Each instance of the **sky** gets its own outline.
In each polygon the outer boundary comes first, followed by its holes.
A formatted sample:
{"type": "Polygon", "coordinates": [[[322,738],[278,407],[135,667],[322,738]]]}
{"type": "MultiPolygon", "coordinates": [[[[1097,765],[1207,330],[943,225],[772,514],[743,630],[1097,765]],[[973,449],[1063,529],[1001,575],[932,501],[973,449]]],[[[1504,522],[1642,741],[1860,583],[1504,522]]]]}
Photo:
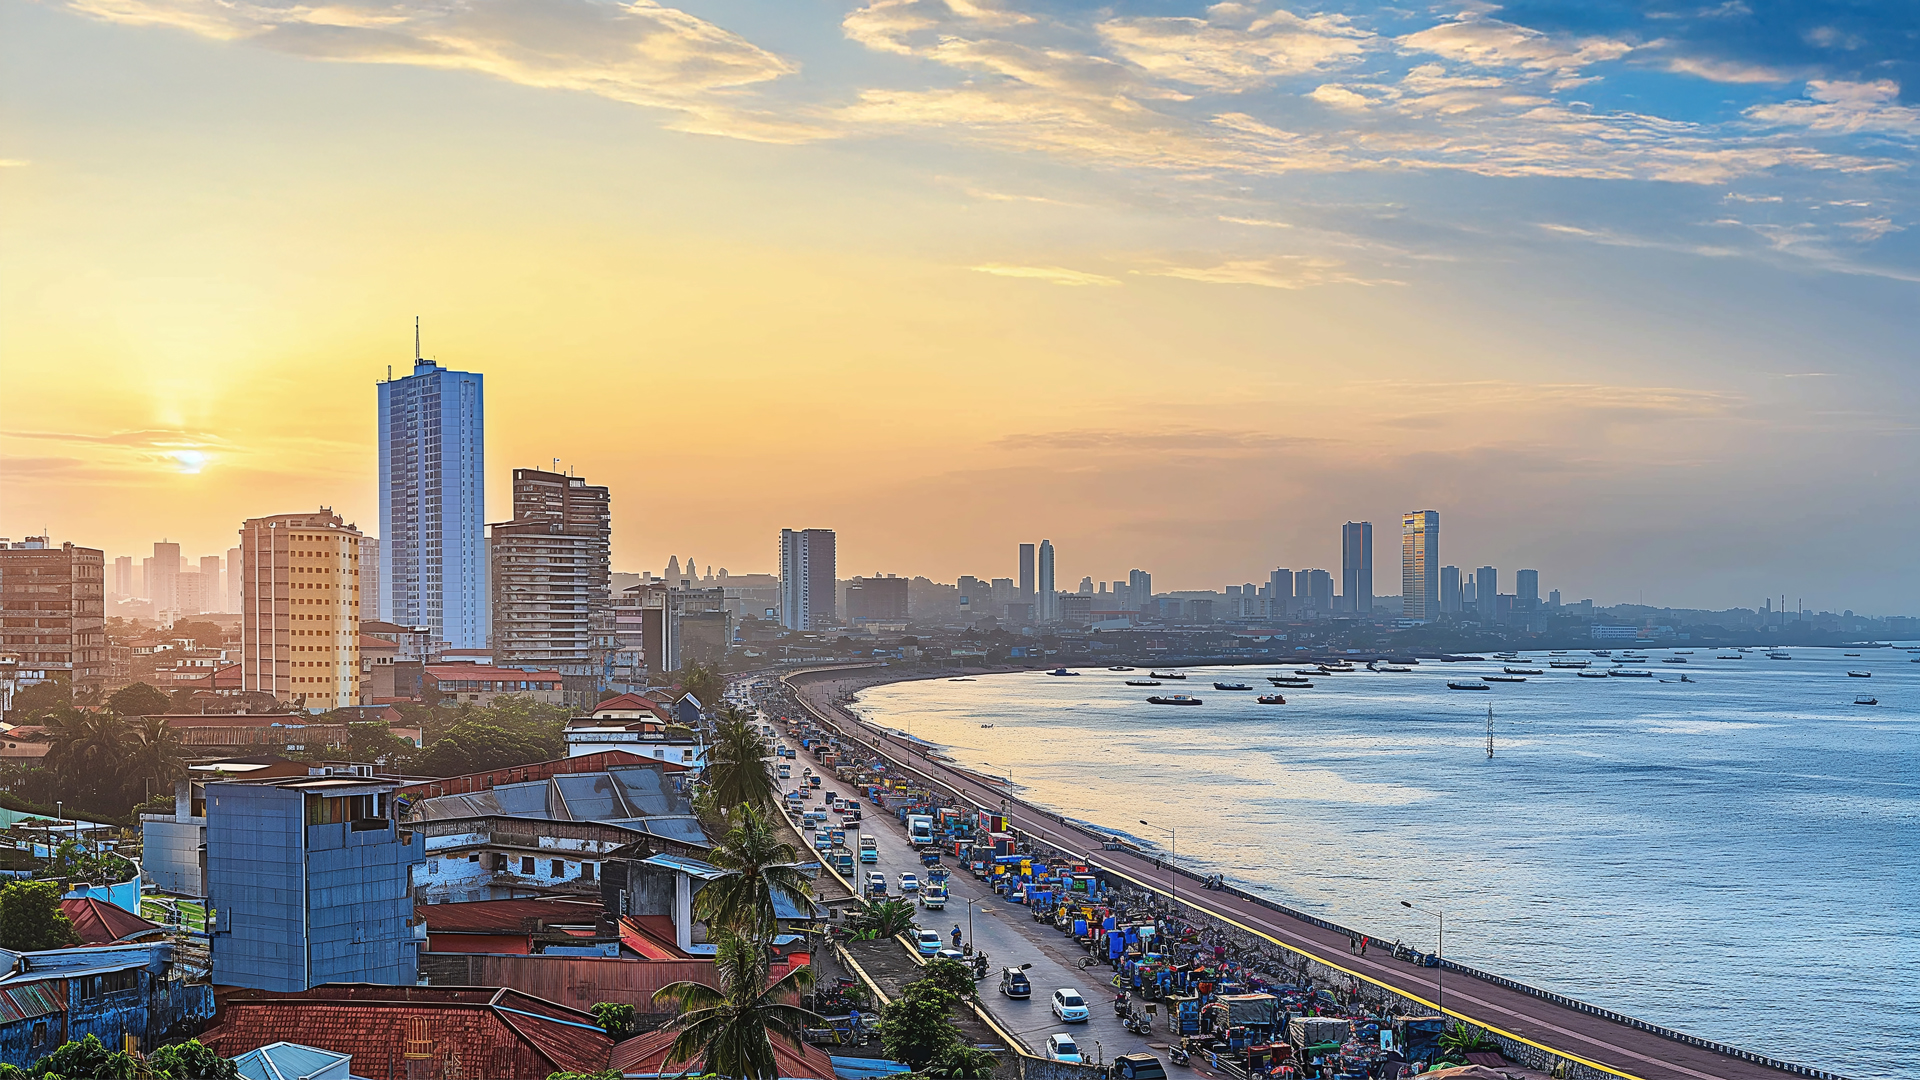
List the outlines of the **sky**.
{"type": "Polygon", "coordinates": [[[745,572],[773,570],[780,527],[838,529],[841,573],[1011,576],[1018,542],[1052,539],[1062,585],[1149,569],[1159,590],[1262,581],[1273,566],[1338,568],[1341,522],[1374,522],[1377,593],[1395,592],[1400,513],[1439,509],[1444,563],[1536,569],[1569,599],[1717,607],[1777,602],[1880,614],[1918,612],[1920,244],[1913,175],[1920,135],[1920,9],[1909,3],[1621,0],[1427,5],[913,0],[648,3],[611,0],[0,0],[0,534],[41,533],[134,556],[169,538],[195,557],[225,551],[244,517],[330,506],[376,528],[375,381],[410,364],[417,315],[427,356],[487,376],[489,518],[509,517],[509,469],[554,463],[613,489],[615,570],[660,570],[671,556],[745,572]]]}

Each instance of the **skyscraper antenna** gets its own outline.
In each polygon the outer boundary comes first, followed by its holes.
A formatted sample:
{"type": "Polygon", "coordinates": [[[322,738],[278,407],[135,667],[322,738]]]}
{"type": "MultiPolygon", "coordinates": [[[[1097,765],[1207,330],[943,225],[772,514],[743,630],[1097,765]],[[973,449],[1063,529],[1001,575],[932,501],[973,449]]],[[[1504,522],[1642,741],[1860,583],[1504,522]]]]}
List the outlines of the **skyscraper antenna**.
{"type": "Polygon", "coordinates": [[[421,357],[420,336],[420,318],[416,314],[415,325],[415,354],[416,364],[420,361],[421,357]]]}

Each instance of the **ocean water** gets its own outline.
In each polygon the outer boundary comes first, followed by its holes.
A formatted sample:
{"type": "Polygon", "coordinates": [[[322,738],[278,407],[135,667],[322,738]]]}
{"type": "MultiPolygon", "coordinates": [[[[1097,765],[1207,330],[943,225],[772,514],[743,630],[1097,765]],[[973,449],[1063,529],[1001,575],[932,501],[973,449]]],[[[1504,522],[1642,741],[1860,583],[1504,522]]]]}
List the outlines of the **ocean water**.
{"type": "Polygon", "coordinates": [[[1282,690],[1289,704],[1262,707],[1252,699],[1282,667],[1190,668],[1190,679],[1151,690],[1122,685],[1147,674],[1087,668],[1076,679],[1028,673],[892,684],[862,691],[856,705],[870,719],[942,746],[960,765],[1011,777],[1032,803],[1176,852],[1180,862],[1388,940],[1435,948],[1435,920],[1402,908],[1401,900],[1445,911],[1447,957],[1704,1037],[1861,1079],[1920,1076],[1920,888],[1920,663],[1903,650],[1790,649],[1792,660],[1717,660],[1726,650],[1695,648],[1684,665],[1660,663],[1671,651],[1651,650],[1653,679],[1581,679],[1526,653],[1543,674],[1483,692],[1448,691],[1446,681],[1499,672],[1503,662],[1423,663],[1410,672],[1315,675],[1313,690],[1282,690]],[[1200,707],[1147,706],[1145,696],[1179,691],[1204,699],[1200,707]],[[1213,680],[1253,683],[1255,692],[1213,691],[1213,680]],[[1486,756],[1488,706],[1494,713],[1494,757],[1486,756]],[[1879,706],[1853,705],[1857,694],[1876,695],[1879,706]]]}

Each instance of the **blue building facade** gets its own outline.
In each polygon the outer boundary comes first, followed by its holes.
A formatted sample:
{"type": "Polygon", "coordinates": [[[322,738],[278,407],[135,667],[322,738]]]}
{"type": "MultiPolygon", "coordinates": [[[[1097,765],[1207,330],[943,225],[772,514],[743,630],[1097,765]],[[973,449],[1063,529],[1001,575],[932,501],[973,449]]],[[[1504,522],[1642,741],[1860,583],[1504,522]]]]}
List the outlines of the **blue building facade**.
{"type": "Polygon", "coordinates": [[[482,375],[443,369],[433,361],[416,358],[411,375],[379,383],[380,547],[384,594],[379,601],[379,618],[404,625],[430,627],[435,641],[446,641],[454,648],[486,648],[490,631],[490,597],[484,511],[484,408],[482,375]]]}
{"type": "Polygon", "coordinates": [[[79,1041],[92,1034],[114,1051],[129,1047],[149,1052],[164,1042],[198,1033],[215,1012],[211,985],[183,980],[170,941],[29,952],[0,951],[0,1062],[25,1069],[66,1041],[79,1041]]]}
{"type": "Polygon", "coordinates": [[[207,785],[207,885],[214,921],[210,945],[213,983],[275,991],[299,991],[328,981],[412,985],[417,982],[418,950],[410,885],[413,867],[425,860],[424,837],[396,825],[392,801],[393,783],[348,776],[318,776],[256,783],[234,782],[207,785]]]}

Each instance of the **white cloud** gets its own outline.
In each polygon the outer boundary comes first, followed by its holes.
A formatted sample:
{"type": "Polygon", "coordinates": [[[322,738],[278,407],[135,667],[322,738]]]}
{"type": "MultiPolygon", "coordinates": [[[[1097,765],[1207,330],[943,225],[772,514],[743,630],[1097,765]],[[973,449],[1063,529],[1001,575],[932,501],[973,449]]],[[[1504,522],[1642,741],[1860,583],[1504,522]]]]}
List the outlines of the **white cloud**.
{"type": "Polygon", "coordinates": [[[1582,69],[1593,64],[1621,58],[1634,50],[1633,44],[1598,36],[1577,39],[1551,36],[1524,26],[1470,14],[1450,23],[1445,23],[1398,38],[1396,43],[1404,52],[1424,52],[1483,68],[1517,68],[1555,76],[1564,83],[1577,80],[1582,69]]]}
{"type": "Polygon", "coordinates": [[[1304,256],[1276,256],[1276,257],[1231,259],[1207,266],[1172,265],[1137,272],[1146,274],[1209,284],[1244,285],[1284,289],[1297,289],[1339,284],[1368,286],[1382,284],[1401,284],[1387,279],[1368,280],[1350,271],[1338,260],[1304,256]]]}
{"type": "Polygon", "coordinates": [[[1206,19],[1176,17],[1111,19],[1097,25],[1098,32],[1120,57],[1155,75],[1189,85],[1230,92],[1255,88],[1280,76],[1305,74],[1357,59],[1375,37],[1372,33],[1352,27],[1344,16],[1324,15],[1302,17],[1280,8],[1262,10],[1260,6],[1224,1],[1207,9],[1206,19]]]}
{"type": "Polygon", "coordinates": [[[1032,266],[989,263],[968,268],[974,271],[999,276],[1037,280],[1056,285],[1075,287],[1086,286],[1118,286],[1122,284],[1119,280],[1103,275],[1054,266],[1032,266]]]}
{"type": "Polygon", "coordinates": [[[1336,84],[1323,84],[1307,95],[1309,98],[1331,107],[1343,109],[1365,109],[1368,104],[1368,98],[1344,86],[1336,84]]]}
{"type": "Polygon", "coordinates": [[[1698,57],[1677,56],[1669,58],[1664,65],[1666,71],[1691,75],[1714,82],[1737,84],[1781,84],[1791,81],[1791,77],[1773,68],[1757,65],[1698,57]]]}
{"type": "Polygon", "coordinates": [[[1853,231],[1861,242],[1872,243],[1893,232],[1905,231],[1903,227],[1895,224],[1890,218],[1883,215],[1841,223],[1842,227],[1853,231]]]}
{"type": "Polygon", "coordinates": [[[1745,115],[1768,124],[1799,126],[1822,133],[1849,134],[1868,132],[1920,136],[1920,108],[1898,104],[1900,85],[1892,80],[1856,82],[1814,80],[1807,83],[1806,96],[1803,100],[1756,106],[1748,109],[1745,115]]]}

